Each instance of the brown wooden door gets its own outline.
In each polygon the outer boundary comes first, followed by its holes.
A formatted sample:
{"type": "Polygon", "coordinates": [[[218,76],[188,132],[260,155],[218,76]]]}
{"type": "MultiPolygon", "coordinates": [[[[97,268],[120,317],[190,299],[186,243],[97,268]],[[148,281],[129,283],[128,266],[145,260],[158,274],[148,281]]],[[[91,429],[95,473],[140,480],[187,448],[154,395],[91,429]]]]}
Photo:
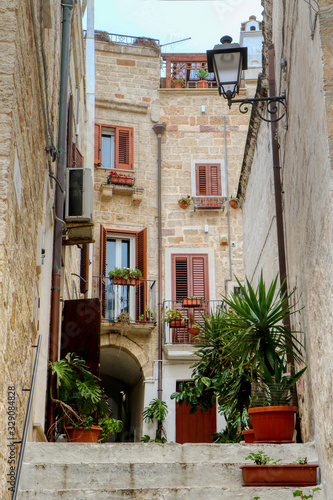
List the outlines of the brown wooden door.
{"type": "Polygon", "coordinates": [[[100,346],[100,303],[99,299],[81,299],[77,300],[69,300],[65,301],[64,305],[61,338],[61,358],[65,357],[70,352],[74,352],[85,360],[90,369],[95,375],[99,376],[100,346]]]}
{"type": "MultiPolygon", "coordinates": [[[[180,406],[179,403],[176,403],[176,442],[181,444],[186,443],[211,443],[213,439],[213,435],[216,431],[216,402],[213,407],[207,411],[203,411],[199,408],[195,414],[190,414],[191,406],[184,403],[180,406]]],[[[179,382],[177,382],[177,391],[179,386],[179,382]]]]}

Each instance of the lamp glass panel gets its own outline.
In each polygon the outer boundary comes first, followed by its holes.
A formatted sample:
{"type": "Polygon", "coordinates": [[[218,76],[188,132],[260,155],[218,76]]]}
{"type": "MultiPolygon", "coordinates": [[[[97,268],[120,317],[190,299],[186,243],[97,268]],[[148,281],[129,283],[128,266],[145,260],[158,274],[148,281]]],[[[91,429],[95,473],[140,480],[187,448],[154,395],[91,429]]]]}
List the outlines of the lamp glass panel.
{"type": "Polygon", "coordinates": [[[218,76],[219,83],[226,89],[227,85],[225,84],[232,84],[232,88],[238,84],[239,78],[240,56],[241,56],[239,52],[234,52],[230,53],[226,52],[227,53],[219,53],[214,55],[214,62],[215,70],[218,76]]]}

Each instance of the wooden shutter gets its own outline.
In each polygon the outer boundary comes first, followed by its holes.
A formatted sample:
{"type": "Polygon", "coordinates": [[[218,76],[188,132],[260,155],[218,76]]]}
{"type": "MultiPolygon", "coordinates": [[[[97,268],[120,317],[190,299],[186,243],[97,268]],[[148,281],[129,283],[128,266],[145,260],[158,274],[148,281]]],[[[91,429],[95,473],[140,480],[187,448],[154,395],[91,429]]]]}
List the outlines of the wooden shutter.
{"type": "Polygon", "coordinates": [[[179,302],[185,297],[189,296],[189,279],[188,281],[189,273],[189,256],[178,256],[180,257],[175,257],[174,262],[174,269],[175,291],[174,296],[176,301],[179,302]]]}
{"type": "Polygon", "coordinates": [[[74,168],[84,168],[83,157],[81,153],[77,147],[75,143],[73,143],[72,146],[72,160],[71,167],[74,168]]]}
{"type": "Polygon", "coordinates": [[[80,275],[82,279],[80,281],[80,292],[84,294],[88,291],[88,287],[89,285],[88,281],[89,277],[89,248],[88,244],[83,244],[81,248],[80,263],[80,275]]]}
{"type": "Polygon", "coordinates": [[[133,129],[128,127],[116,127],[115,164],[115,168],[122,169],[133,169],[133,129]]]}
{"type": "MultiPolygon", "coordinates": [[[[136,234],[136,267],[141,271],[142,275],[142,279],[147,280],[147,229],[144,229],[136,234]]],[[[147,281],[138,281],[136,287],[136,320],[141,315],[145,313],[145,309],[147,302],[147,281]]]]}
{"type": "Polygon", "coordinates": [[[179,302],[185,297],[190,296],[197,296],[207,300],[209,299],[208,266],[208,256],[205,254],[188,254],[180,255],[172,254],[172,300],[179,302]]]}
{"type": "Polygon", "coordinates": [[[221,196],[221,175],[220,164],[196,164],[196,192],[197,196],[221,196]]]}
{"type": "Polygon", "coordinates": [[[94,132],[94,164],[99,165],[101,164],[101,125],[95,123],[94,132]]]}
{"type": "Polygon", "coordinates": [[[73,98],[72,94],[70,94],[68,108],[68,112],[67,133],[67,166],[69,169],[72,165],[72,153],[73,155],[72,146],[72,140],[73,118],[73,98]]]}
{"type": "MultiPolygon", "coordinates": [[[[105,228],[101,224],[100,229],[100,276],[106,276],[106,258],[107,236],[107,232],[105,228]]],[[[102,317],[105,318],[106,306],[106,278],[100,278],[100,291],[101,309],[102,317]]]]}

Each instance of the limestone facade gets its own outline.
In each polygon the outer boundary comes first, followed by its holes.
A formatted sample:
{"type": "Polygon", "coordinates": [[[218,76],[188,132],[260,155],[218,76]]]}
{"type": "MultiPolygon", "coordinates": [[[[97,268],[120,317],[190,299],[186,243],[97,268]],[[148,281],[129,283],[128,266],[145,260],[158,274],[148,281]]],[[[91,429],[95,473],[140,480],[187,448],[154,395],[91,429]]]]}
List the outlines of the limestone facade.
{"type": "MultiPolygon", "coordinates": [[[[133,169],[116,169],[118,173],[135,175],[134,187],[122,188],[106,182],[109,171],[101,162],[95,165],[95,228],[93,293],[100,297],[101,265],[101,226],[109,230],[108,237],[130,237],[131,233],[147,229],[147,278],[150,284],[154,283],[155,302],[148,304],[157,317],[158,245],[157,137],[152,128],[156,123],[165,123],[166,129],[161,139],[162,161],[161,181],[162,219],[162,294],[164,305],[171,307],[172,291],[171,254],[207,254],[209,261],[209,299],[221,302],[223,294],[232,292],[236,284],[235,276],[243,281],[242,226],[240,210],[229,208],[227,199],[236,194],[249,117],[241,115],[237,109],[229,110],[225,101],[218,96],[217,89],[176,88],[159,88],[160,56],[158,46],[138,46],[136,42],[127,45],[109,42],[107,34],[98,33],[95,37],[96,93],[95,122],[103,126],[133,127],[134,144],[133,169]],[[193,201],[186,210],[179,207],[178,200],[182,197],[196,197],[195,163],[217,163],[221,164],[222,190],[225,206],[224,210],[196,209],[193,201]],[[222,238],[227,238],[229,245],[221,245],[222,238]]],[[[131,366],[130,357],[136,361],[138,382],[131,381],[130,397],[140,393],[130,408],[137,416],[157,394],[158,325],[143,325],[132,315],[132,324],[123,326],[113,321],[102,321],[101,358],[101,373],[105,380],[125,380],[129,376],[125,365],[126,359],[131,366]],[[117,341],[118,336],[126,337],[126,342],[117,341]],[[117,373],[111,366],[117,366],[117,373]]],[[[163,322],[164,347],[163,364],[163,400],[168,403],[169,413],[165,424],[169,440],[175,441],[175,407],[169,396],[176,388],[176,380],[190,379],[193,353],[190,346],[170,346],[170,333],[163,322]]],[[[141,433],[153,435],[153,427],[131,422],[133,439],[140,439],[141,433]]],[[[251,79],[241,95],[253,95],[255,87],[251,79]]]]}
{"type": "MultiPolygon", "coordinates": [[[[56,165],[51,156],[57,148],[58,130],[61,34],[61,17],[62,9],[60,3],[22,0],[4,0],[0,7],[0,128],[1,132],[0,151],[0,341],[2,346],[0,356],[1,377],[0,392],[0,451],[1,471],[0,494],[2,499],[10,499],[13,475],[17,462],[19,446],[15,444],[8,448],[9,439],[21,440],[29,393],[22,390],[30,387],[37,335],[43,336],[35,400],[30,424],[39,424],[44,431],[50,309],[50,283],[52,266],[54,183],[49,174],[55,175],[56,165]]],[[[71,61],[70,78],[75,110],[80,98],[79,112],[74,117],[74,129],[84,116],[84,100],[83,73],[84,69],[81,2],[77,3],[72,15],[71,61]]],[[[72,279],[70,272],[77,272],[79,252],[76,247],[67,247],[63,269],[64,283],[62,294],[64,299],[72,295],[72,284],[67,287],[65,283],[72,279]]],[[[84,137],[83,133],[78,136],[78,148],[82,146],[84,137]]]]}
{"type": "MultiPolygon", "coordinates": [[[[322,468],[322,481],[326,489],[327,498],[332,498],[333,476],[332,444],[333,438],[331,391],[332,383],[331,363],[333,347],[331,336],[333,322],[332,307],[332,143],[333,123],[332,119],[333,93],[332,47],[333,39],[332,29],[333,11],[332,1],[320,1],[310,5],[306,2],[280,2],[268,0],[263,2],[264,8],[265,50],[273,41],[275,48],[275,68],[277,93],[286,92],[288,119],[280,120],[278,130],[283,198],[283,209],[288,282],[289,292],[296,288],[295,299],[302,310],[294,316],[293,327],[304,332],[301,337],[305,346],[305,359],[308,369],[298,389],[302,434],[303,440],[315,440],[322,468]]],[[[242,201],[244,236],[244,257],[245,273],[255,284],[262,268],[268,282],[278,271],[273,180],[273,170],[270,131],[270,127],[253,119],[250,128],[238,193],[242,201]]]]}

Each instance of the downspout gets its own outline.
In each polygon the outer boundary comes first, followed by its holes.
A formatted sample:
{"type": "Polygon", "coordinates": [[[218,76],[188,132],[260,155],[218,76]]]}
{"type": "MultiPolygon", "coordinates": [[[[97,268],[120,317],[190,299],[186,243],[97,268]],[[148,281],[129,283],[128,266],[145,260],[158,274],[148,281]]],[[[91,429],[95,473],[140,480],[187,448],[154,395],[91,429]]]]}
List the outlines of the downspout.
{"type": "MultiPolygon", "coordinates": [[[[161,196],[162,192],[161,177],[161,146],[162,136],[166,129],[165,123],[159,123],[152,127],[157,137],[158,154],[157,155],[157,180],[158,222],[158,309],[157,313],[158,325],[158,397],[159,401],[162,401],[162,352],[163,347],[162,314],[162,209],[161,196]]],[[[162,422],[158,421],[158,432],[162,432],[162,422]]]]}
{"type": "MultiPolygon", "coordinates": [[[[62,36],[61,59],[60,89],[59,108],[58,141],[58,152],[57,175],[55,206],[53,257],[51,299],[50,334],[49,345],[49,361],[53,362],[58,360],[60,317],[60,296],[61,274],[62,242],[62,234],[64,213],[64,189],[65,173],[67,157],[67,132],[69,67],[70,30],[71,28],[71,12],[74,6],[75,0],[64,0],[62,3],[63,10],[62,15],[62,36]]],[[[50,429],[54,422],[54,405],[48,393],[47,429],[50,429]]],[[[52,388],[52,381],[49,370],[49,387],[52,388]]]]}
{"type": "MultiPolygon", "coordinates": [[[[281,185],[279,152],[278,133],[278,129],[277,122],[272,121],[271,126],[272,150],[273,158],[274,180],[275,203],[277,227],[277,234],[278,252],[280,279],[282,295],[287,296],[288,292],[286,266],[285,242],[284,233],[283,211],[282,202],[282,189],[281,185]]],[[[269,96],[276,96],[275,79],[275,68],[274,64],[275,60],[275,55],[274,44],[271,44],[268,50],[268,67],[269,89],[269,96]]],[[[287,348],[287,360],[291,367],[291,372],[294,373],[294,361],[292,353],[287,348]]],[[[291,332],[290,316],[288,314],[284,319],[283,323],[287,330],[291,332]]],[[[276,117],[276,112],[270,117],[274,120],[276,117]]],[[[289,306],[286,302],[285,307],[289,306]]]]}
{"type": "Polygon", "coordinates": [[[224,132],[225,154],[225,168],[226,182],[227,204],[227,213],[228,227],[229,261],[229,278],[225,279],[224,284],[225,292],[225,296],[227,296],[227,283],[228,281],[232,281],[232,265],[231,256],[230,233],[230,215],[229,198],[228,175],[228,167],[227,150],[227,146],[226,123],[226,118],[224,115],[224,132]]]}

